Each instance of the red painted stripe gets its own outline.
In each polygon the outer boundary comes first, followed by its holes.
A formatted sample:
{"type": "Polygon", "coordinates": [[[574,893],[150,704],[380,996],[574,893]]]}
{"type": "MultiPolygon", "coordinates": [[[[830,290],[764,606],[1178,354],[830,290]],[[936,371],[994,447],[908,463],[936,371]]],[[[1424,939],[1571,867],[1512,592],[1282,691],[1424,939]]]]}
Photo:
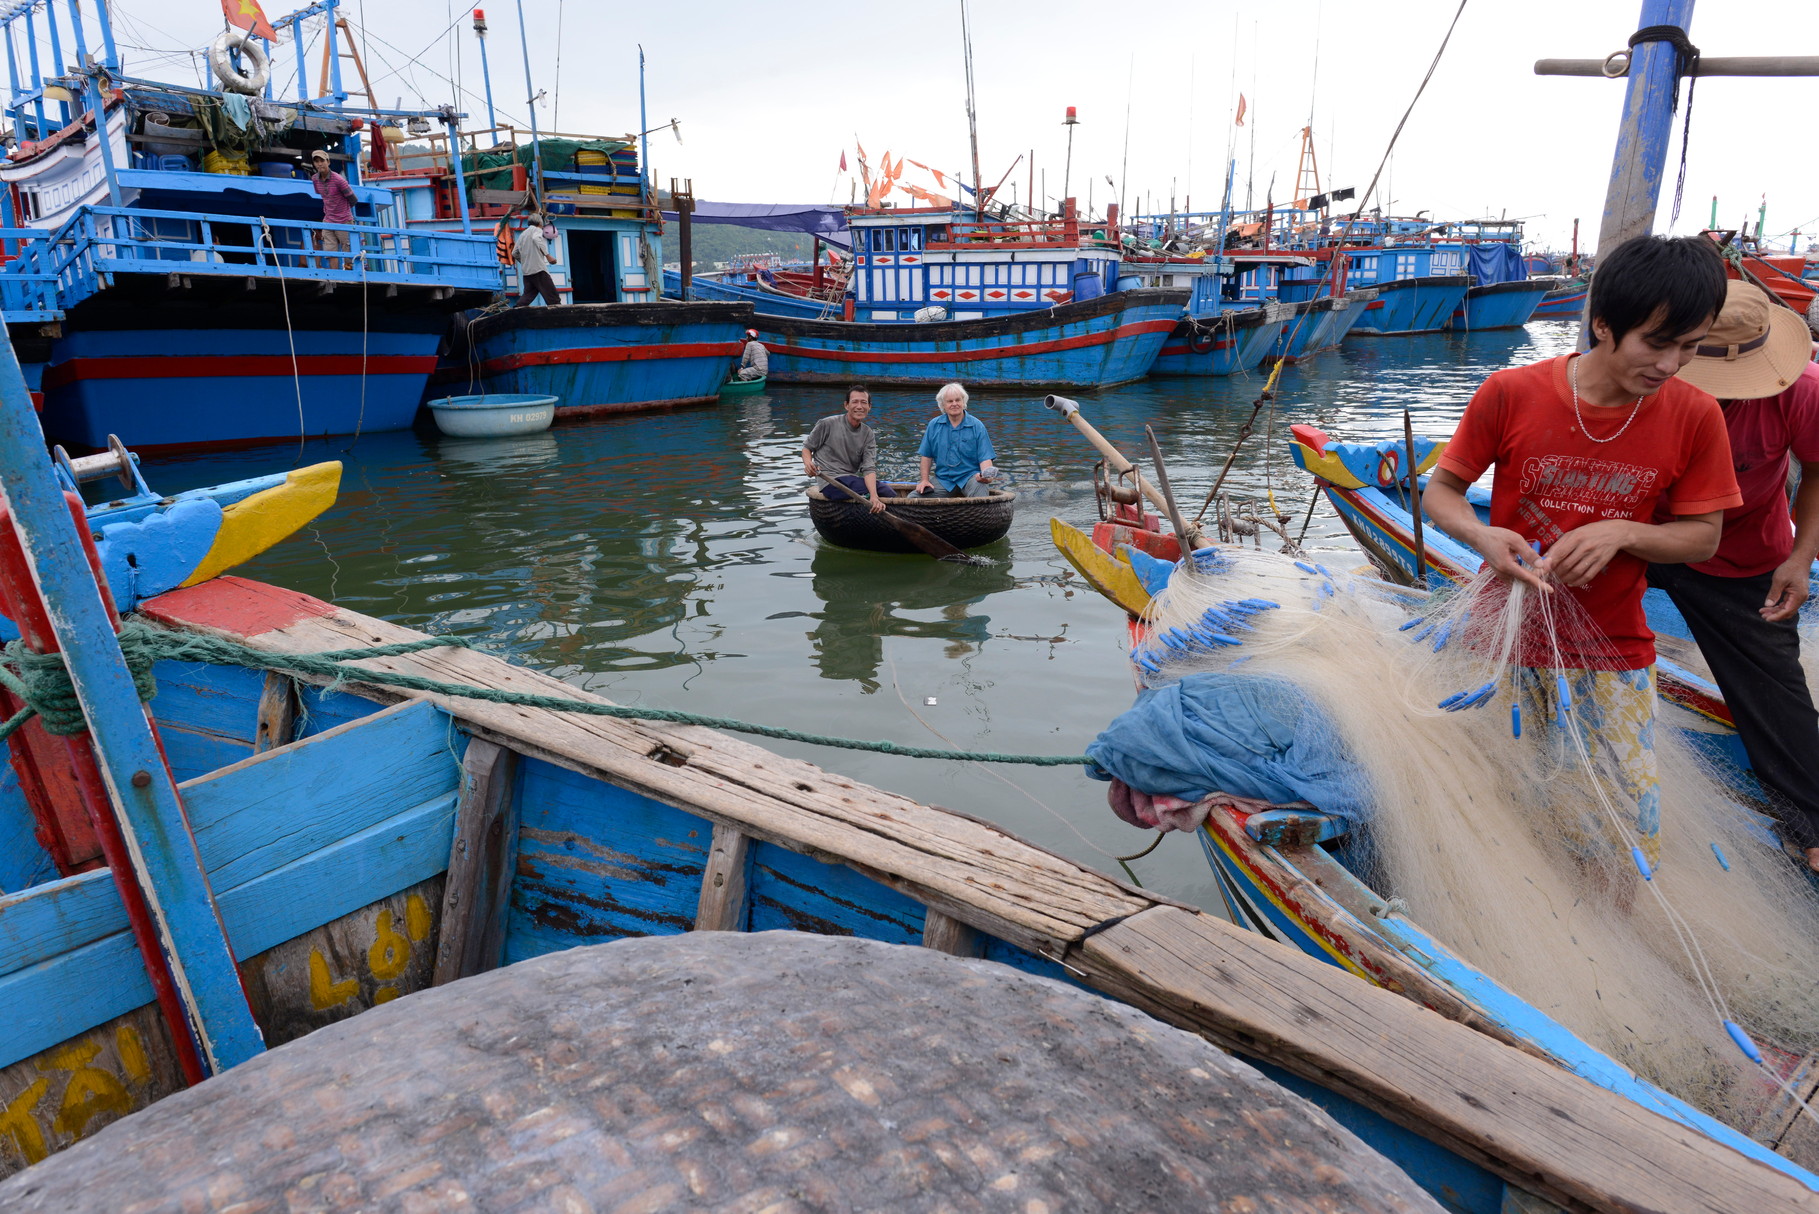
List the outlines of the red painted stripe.
{"type": "Polygon", "coordinates": [[[1165,345],[1161,352],[1162,356],[1196,354],[1204,354],[1219,350],[1231,349],[1237,344],[1235,340],[1226,340],[1215,342],[1208,350],[1202,351],[1193,350],[1189,344],[1165,345]]]}
{"type": "Polygon", "coordinates": [[[486,360],[481,365],[481,374],[490,375],[526,367],[706,357],[738,357],[743,351],[743,342],[678,343],[641,346],[595,347],[533,351],[502,356],[486,360]]]}
{"type": "Polygon", "coordinates": [[[333,605],[301,593],[234,576],[221,576],[192,587],[178,589],[142,602],[137,609],[149,618],[177,627],[196,627],[244,639],[292,625],[305,619],[329,616],[337,610],[333,605]]]}
{"type": "Polygon", "coordinates": [[[1018,357],[1107,344],[1117,339],[1149,333],[1172,331],[1177,322],[1173,319],[1159,319],[1128,324],[1108,331],[1027,344],[949,351],[854,351],[767,344],[772,354],[786,354],[810,359],[849,362],[919,363],[971,362],[1006,357],[1018,357]]]}
{"type": "MultiPolygon", "coordinates": [[[[42,380],[46,390],[85,380],[149,379],[204,377],[292,376],[294,363],[289,355],[225,355],[217,356],[136,356],[75,358],[46,368],[42,380]]],[[[309,376],[378,374],[426,374],[435,368],[435,355],[360,356],[356,355],[299,355],[295,361],[295,372],[309,376]]]]}

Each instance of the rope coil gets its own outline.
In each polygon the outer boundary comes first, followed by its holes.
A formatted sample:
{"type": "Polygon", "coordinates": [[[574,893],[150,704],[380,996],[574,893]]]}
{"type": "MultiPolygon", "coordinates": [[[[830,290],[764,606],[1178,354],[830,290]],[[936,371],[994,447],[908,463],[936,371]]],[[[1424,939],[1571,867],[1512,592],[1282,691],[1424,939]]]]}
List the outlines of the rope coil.
{"type": "MultiPolygon", "coordinates": [[[[403,655],[435,648],[474,648],[460,637],[428,637],[415,641],[304,654],[271,653],[223,638],[170,631],[134,619],[123,622],[118,639],[141,700],[149,700],[157,693],[152,667],[159,659],[236,666],[327,680],[327,690],[334,691],[351,682],[426,692],[445,696],[597,716],[700,726],[816,745],[909,757],[1046,766],[1073,766],[1088,763],[1085,755],[1036,755],[918,747],[888,741],[845,738],[672,709],[635,707],[488,688],[351,665],[358,661],[403,655]]],[[[18,640],[7,645],[0,660],[0,683],[26,706],[0,726],[2,742],[35,714],[49,733],[68,736],[88,728],[61,653],[34,654],[18,640]]]]}

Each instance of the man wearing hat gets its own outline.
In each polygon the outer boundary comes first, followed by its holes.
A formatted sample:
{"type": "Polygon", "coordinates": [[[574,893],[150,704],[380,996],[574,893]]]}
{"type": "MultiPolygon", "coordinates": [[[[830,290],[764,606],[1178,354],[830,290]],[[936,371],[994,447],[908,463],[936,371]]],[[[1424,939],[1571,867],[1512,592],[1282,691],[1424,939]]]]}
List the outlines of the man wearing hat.
{"type": "MultiPolygon", "coordinates": [[[[352,208],[356,200],[353,190],[343,175],[332,170],[329,154],[318,148],[312,154],[312,186],[322,201],[323,222],[328,224],[353,225],[355,220],[352,208]]],[[[315,234],[318,250],[325,253],[338,252],[345,254],[351,253],[350,234],[344,230],[319,229],[315,234]]],[[[328,257],[322,263],[325,268],[337,270],[352,267],[352,258],[328,257]]]]}
{"type": "Polygon", "coordinates": [[[513,308],[525,306],[540,296],[546,305],[556,305],[562,301],[547,267],[556,259],[551,252],[545,230],[549,220],[542,213],[533,212],[526,214],[526,227],[518,234],[514,247],[516,261],[520,277],[521,292],[513,308]]]}
{"type": "Polygon", "coordinates": [[[759,340],[758,330],[748,329],[746,333],[746,340],[736,378],[747,381],[766,378],[768,373],[768,350],[759,340]]]}
{"type": "Polygon", "coordinates": [[[1720,545],[1712,559],[1685,565],[1650,565],[1648,581],[1666,591],[1687,622],[1732,713],[1738,734],[1788,841],[1804,853],[1809,866],[1819,871],[1819,722],[1800,660],[1797,619],[1819,551],[1819,371],[1804,320],[1751,283],[1732,280],[1718,320],[1678,376],[1720,400],[1743,504],[1725,511],[1720,545]],[[1791,520],[1787,494],[1790,460],[1798,461],[1801,474],[1791,520]]]}

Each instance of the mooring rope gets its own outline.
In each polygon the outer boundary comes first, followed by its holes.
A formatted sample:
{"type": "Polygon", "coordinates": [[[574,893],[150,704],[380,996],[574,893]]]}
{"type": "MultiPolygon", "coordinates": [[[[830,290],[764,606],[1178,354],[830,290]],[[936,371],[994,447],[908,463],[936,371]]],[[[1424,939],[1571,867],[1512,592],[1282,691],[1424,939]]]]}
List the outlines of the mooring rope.
{"type": "MultiPolygon", "coordinates": [[[[459,698],[598,716],[700,726],[810,744],[906,757],[1046,766],[1070,766],[1088,763],[1086,755],[1041,755],[918,747],[888,741],[846,738],[673,709],[628,706],[477,686],[351,665],[359,661],[403,655],[435,648],[473,648],[460,637],[427,637],[417,641],[302,654],[268,653],[225,638],[177,632],[130,620],[123,622],[118,639],[141,700],[150,700],[157,690],[151,670],[157,660],[171,660],[235,666],[326,679],[330,691],[350,682],[387,686],[459,698]]],[[[51,734],[71,735],[88,728],[61,654],[37,654],[18,641],[8,643],[0,660],[0,682],[26,706],[0,726],[0,742],[36,715],[51,734]]]]}

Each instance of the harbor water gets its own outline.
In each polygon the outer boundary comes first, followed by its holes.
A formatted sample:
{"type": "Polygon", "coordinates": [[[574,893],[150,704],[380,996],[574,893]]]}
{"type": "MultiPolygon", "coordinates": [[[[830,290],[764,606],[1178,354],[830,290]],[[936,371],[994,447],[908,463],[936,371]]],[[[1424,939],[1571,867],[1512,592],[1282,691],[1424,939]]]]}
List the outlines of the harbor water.
{"type": "MultiPolygon", "coordinates": [[[[1050,516],[1087,528],[1097,516],[1090,479],[1095,452],[1035,394],[983,393],[972,400],[1019,498],[1014,529],[977,567],[835,549],[816,537],[806,515],[799,448],[814,420],[840,410],[838,388],[781,386],[708,409],[598,419],[512,439],[450,439],[424,424],[414,431],[147,461],[146,477],[167,493],[331,458],[345,462],[340,501],[311,527],[235,571],[428,632],[448,633],[621,702],[684,709],[839,736],[1003,752],[1077,754],[1133,697],[1122,614],[1082,583],[1049,542],[1050,516]]],[[[1358,340],[1286,370],[1227,479],[1234,499],[1272,498],[1300,529],[1312,486],[1287,457],[1288,426],[1305,421],[1340,439],[1400,438],[1405,406],[1419,434],[1448,435],[1475,386],[1492,371],[1570,351],[1577,324],[1551,321],[1509,331],[1358,340]]],[[[770,745],[866,782],[984,818],[1089,866],[1123,877],[1113,857],[1146,848],[1152,837],[1119,823],[1081,770],[917,760],[783,742],[770,745]]],[[[1180,501],[1192,515],[1236,441],[1264,384],[1264,373],[1226,379],[1155,379],[1080,398],[1084,416],[1134,459],[1147,450],[1144,425],[1154,426],[1180,501]]],[[[920,432],[934,412],[933,391],[880,389],[871,393],[882,473],[913,480],[920,432]]],[[[1212,909],[1221,901],[1197,842],[1175,836],[1130,867],[1145,887],[1212,909]]],[[[1307,546],[1361,566],[1364,559],[1323,502],[1307,524],[1307,546]]]]}

